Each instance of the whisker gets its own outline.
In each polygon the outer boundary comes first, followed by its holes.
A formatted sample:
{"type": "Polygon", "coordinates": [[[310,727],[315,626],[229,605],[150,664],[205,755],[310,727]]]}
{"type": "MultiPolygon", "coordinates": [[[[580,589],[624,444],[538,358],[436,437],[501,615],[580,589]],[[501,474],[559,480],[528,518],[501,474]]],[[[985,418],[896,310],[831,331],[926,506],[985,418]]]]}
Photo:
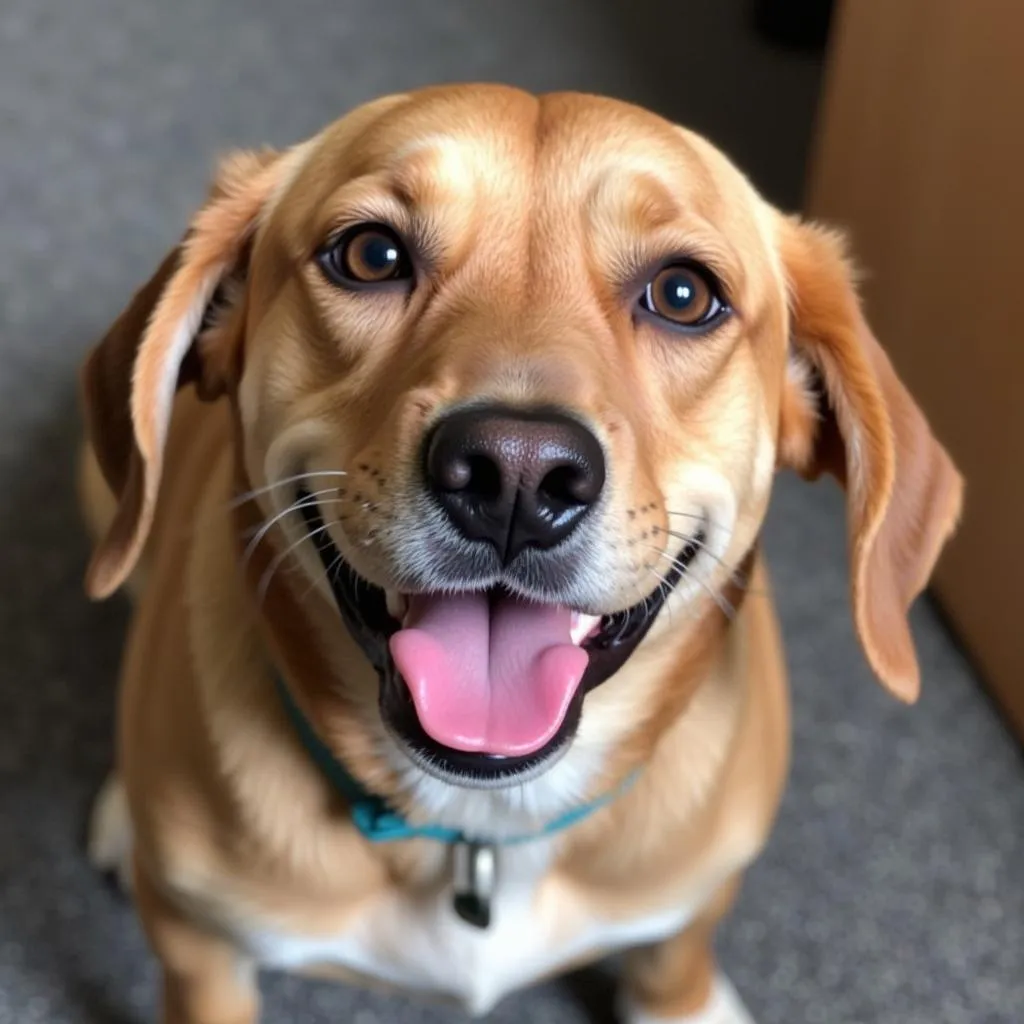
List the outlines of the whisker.
{"type": "MultiPolygon", "coordinates": [[[[616,633],[615,639],[616,643],[620,641],[625,631],[628,621],[628,612],[624,611],[612,615],[612,622],[617,617],[621,615],[622,621],[616,633]]],[[[639,586],[637,583],[637,588],[639,592],[639,586]]],[[[641,595],[642,597],[642,591],[640,591],[641,595]]]]}
{"type": "Polygon", "coordinates": [[[244,551],[242,561],[243,566],[247,564],[256,548],[274,525],[290,513],[312,505],[320,504],[317,499],[323,495],[329,494],[336,490],[335,488],[328,488],[302,497],[296,498],[292,503],[265,522],[256,532],[244,551]]]}
{"type": "Polygon", "coordinates": [[[670,536],[683,541],[696,547],[704,551],[724,568],[734,574],[737,572],[736,567],[730,565],[712,550],[705,541],[703,541],[697,536],[682,533],[669,529],[664,532],[670,536]]]}
{"type": "Polygon", "coordinates": [[[730,619],[735,618],[736,608],[722,595],[714,590],[705,579],[695,573],[687,571],[688,567],[673,556],[648,544],[653,550],[657,551],[661,557],[667,560],[676,568],[682,569],[684,577],[692,579],[708,593],[723,612],[730,619]]]}
{"type": "Polygon", "coordinates": [[[306,533],[274,558],[270,565],[261,578],[257,591],[258,604],[263,605],[272,577],[286,558],[304,542],[312,539],[327,530],[329,525],[325,523],[313,530],[306,533]]]}
{"type": "Polygon", "coordinates": [[[337,470],[325,470],[323,471],[305,472],[292,475],[273,482],[262,487],[251,490],[235,496],[229,503],[229,507],[235,508],[260,495],[291,483],[306,479],[321,477],[346,477],[348,472],[337,470]]]}
{"type": "Polygon", "coordinates": [[[736,617],[737,611],[736,607],[726,598],[721,594],[716,591],[703,579],[695,573],[692,577],[698,584],[712,598],[728,619],[732,620],[736,617]]]}
{"type": "Polygon", "coordinates": [[[651,597],[650,593],[642,598],[643,615],[640,627],[641,630],[645,630],[650,620],[650,606],[649,604],[651,597]]]}
{"type": "Polygon", "coordinates": [[[669,623],[671,628],[673,611],[671,602],[668,601],[672,591],[672,585],[668,579],[652,566],[650,570],[660,581],[656,593],[660,593],[664,592],[664,600],[668,607],[669,619],[669,623]]]}
{"type": "Polygon", "coordinates": [[[768,591],[762,588],[753,588],[749,585],[749,581],[745,579],[738,566],[731,565],[711,550],[709,546],[698,538],[676,532],[671,530],[664,531],[671,536],[692,544],[706,553],[730,573],[729,578],[733,584],[741,587],[749,593],[768,597],[768,591]]]}
{"type": "Polygon", "coordinates": [[[322,574],[316,577],[300,597],[300,603],[305,602],[321,581],[325,579],[330,583],[333,574],[342,562],[343,557],[339,551],[329,564],[325,568],[322,574]]]}
{"type": "MultiPolygon", "coordinates": [[[[347,499],[336,497],[320,497],[316,499],[315,504],[320,508],[324,508],[331,505],[347,504],[347,499]]],[[[239,534],[243,538],[251,539],[255,534],[261,530],[264,524],[260,523],[243,531],[239,534]]],[[[283,511],[293,511],[300,511],[305,505],[301,502],[296,502],[283,511]]]]}
{"type": "Polygon", "coordinates": [[[702,514],[666,509],[666,514],[670,516],[676,516],[695,521],[700,521],[703,525],[704,532],[726,532],[726,527],[708,521],[707,517],[702,514]]]}
{"type": "MultiPolygon", "coordinates": [[[[659,595],[663,595],[665,600],[671,593],[671,583],[651,564],[649,569],[659,581],[658,587],[644,599],[644,610],[645,614],[644,619],[645,625],[650,621],[655,613],[650,610],[649,603],[655,601],[659,595]]],[[[670,606],[669,615],[671,620],[672,611],[670,606]]]]}
{"type": "Polygon", "coordinates": [[[628,611],[622,612],[623,620],[622,625],[616,636],[616,640],[619,641],[624,633],[627,631],[630,625],[630,617],[628,611]]]}
{"type": "MultiPolygon", "coordinates": [[[[632,582],[634,588],[639,596],[640,601],[638,603],[642,602],[644,607],[644,623],[646,623],[647,617],[647,604],[650,595],[645,595],[640,586],[639,580],[634,579],[632,582]]],[[[620,640],[629,623],[629,609],[621,611],[622,619],[622,623],[616,635],[616,643],[620,640]]]]}

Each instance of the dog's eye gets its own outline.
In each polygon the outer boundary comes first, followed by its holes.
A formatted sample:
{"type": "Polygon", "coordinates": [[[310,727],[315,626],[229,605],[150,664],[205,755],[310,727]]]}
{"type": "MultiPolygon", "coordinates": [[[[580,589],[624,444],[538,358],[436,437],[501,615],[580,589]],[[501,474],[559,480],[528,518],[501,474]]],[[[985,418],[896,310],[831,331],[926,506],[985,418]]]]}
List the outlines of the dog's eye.
{"type": "Polygon", "coordinates": [[[406,248],[393,230],[381,224],[362,224],[349,229],[320,253],[319,261],[324,271],[331,280],[342,285],[374,285],[412,278],[412,264],[406,248]]]}
{"type": "Polygon", "coordinates": [[[677,263],[668,266],[659,271],[648,284],[640,300],[642,308],[676,326],[687,328],[699,328],[711,325],[727,308],[720,296],[717,283],[709,272],[693,264],[677,263]]]}

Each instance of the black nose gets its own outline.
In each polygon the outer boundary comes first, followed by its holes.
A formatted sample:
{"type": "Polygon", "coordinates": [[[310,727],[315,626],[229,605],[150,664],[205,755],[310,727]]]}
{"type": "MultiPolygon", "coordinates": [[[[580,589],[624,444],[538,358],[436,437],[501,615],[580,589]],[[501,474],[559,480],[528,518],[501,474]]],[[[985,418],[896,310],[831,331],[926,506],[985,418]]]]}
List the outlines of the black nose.
{"type": "Polygon", "coordinates": [[[571,417],[552,411],[524,411],[499,407],[484,407],[455,412],[439,422],[427,439],[425,465],[428,486],[459,531],[468,539],[489,541],[506,563],[527,547],[550,548],[566,538],[600,497],[605,480],[603,447],[589,430],[571,417]]]}

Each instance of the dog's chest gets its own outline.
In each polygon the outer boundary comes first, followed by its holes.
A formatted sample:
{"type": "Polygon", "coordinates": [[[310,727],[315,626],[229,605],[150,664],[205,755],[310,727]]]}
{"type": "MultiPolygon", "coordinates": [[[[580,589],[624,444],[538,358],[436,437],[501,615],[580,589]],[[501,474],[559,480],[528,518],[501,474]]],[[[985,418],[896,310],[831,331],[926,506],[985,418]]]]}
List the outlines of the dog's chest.
{"type": "Polygon", "coordinates": [[[367,903],[342,933],[328,936],[305,936],[272,929],[246,930],[245,941],[258,961],[265,966],[292,969],[332,965],[413,991],[433,993],[457,999],[470,1013],[483,1014],[508,993],[570,965],[618,949],[663,938],[681,929],[701,907],[699,899],[633,915],[602,913],[599,903],[575,890],[571,884],[549,876],[544,851],[512,848],[499,853],[499,881],[493,898],[491,926],[483,930],[463,921],[454,912],[451,885],[425,897],[394,889],[367,903]]]}

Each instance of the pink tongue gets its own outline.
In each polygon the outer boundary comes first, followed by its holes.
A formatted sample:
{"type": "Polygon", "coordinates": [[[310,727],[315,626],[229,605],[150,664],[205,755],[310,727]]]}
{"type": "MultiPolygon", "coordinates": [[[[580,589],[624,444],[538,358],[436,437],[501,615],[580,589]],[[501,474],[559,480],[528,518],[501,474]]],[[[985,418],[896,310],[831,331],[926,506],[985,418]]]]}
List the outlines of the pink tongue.
{"type": "Polygon", "coordinates": [[[558,731],[586,668],[588,655],[570,642],[571,609],[532,603],[505,596],[493,599],[482,593],[447,596],[411,596],[405,627],[390,638],[391,654],[411,693],[422,728],[437,742],[458,750],[512,756],[529,754],[543,747],[558,731]]]}

